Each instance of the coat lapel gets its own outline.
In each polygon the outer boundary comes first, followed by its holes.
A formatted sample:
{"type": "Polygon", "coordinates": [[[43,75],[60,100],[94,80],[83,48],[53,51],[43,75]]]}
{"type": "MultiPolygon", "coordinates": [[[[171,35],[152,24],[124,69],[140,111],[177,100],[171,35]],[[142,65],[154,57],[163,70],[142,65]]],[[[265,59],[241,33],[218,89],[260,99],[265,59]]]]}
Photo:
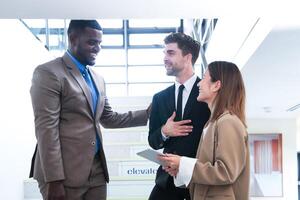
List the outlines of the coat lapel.
{"type": "Polygon", "coordinates": [[[175,85],[176,84],[172,85],[169,89],[167,93],[168,98],[165,98],[169,100],[166,102],[165,102],[167,106],[167,108],[169,112],[172,115],[173,112],[176,112],[175,103],[175,85]]]}
{"type": "Polygon", "coordinates": [[[62,56],[63,61],[66,65],[68,70],[73,77],[78,83],[82,90],[86,98],[90,108],[91,112],[92,113],[93,113],[93,109],[92,98],[89,88],[86,82],[82,76],[79,70],[75,64],[73,63],[71,59],[67,53],[65,53],[63,57],[62,56]]]}
{"type": "Polygon", "coordinates": [[[183,119],[188,119],[193,107],[193,106],[197,101],[196,99],[199,93],[199,90],[197,85],[200,80],[198,77],[197,78],[190,93],[188,100],[185,106],[184,114],[183,115],[183,119]]]}

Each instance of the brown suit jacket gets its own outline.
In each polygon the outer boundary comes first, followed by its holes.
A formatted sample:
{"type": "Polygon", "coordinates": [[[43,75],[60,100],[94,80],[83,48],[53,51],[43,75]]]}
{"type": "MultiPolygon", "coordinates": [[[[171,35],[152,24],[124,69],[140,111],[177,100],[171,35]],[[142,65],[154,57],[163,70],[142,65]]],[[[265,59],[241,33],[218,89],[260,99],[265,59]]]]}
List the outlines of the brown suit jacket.
{"type": "Polygon", "coordinates": [[[233,115],[228,112],[224,112],[215,122],[208,124],[206,134],[203,134],[198,148],[197,156],[198,160],[195,165],[191,181],[189,185],[192,199],[195,200],[249,200],[249,185],[250,167],[249,158],[248,135],[245,127],[236,115],[233,115]]]}
{"type": "Polygon", "coordinates": [[[105,90],[105,83],[102,77],[98,76],[90,69],[91,75],[100,94],[98,100],[95,114],[93,114],[92,105],[92,98],[88,86],[77,67],[66,53],[64,56],[41,65],[36,68],[33,75],[31,91],[30,89],[35,120],[35,129],[38,146],[34,162],[34,178],[39,181],[48,182],[58,180],[64,180],[64,184],[68,186],[75,187],[80,186],[86,182],[88,178],[95,154],[96,130],[99,135],[101,141],[100,152],[100,156],[105,178],[108,183],[109,179],[105,157],[103,149],[102,136],[100,128],[100,123],[107,128],[116,128],[146,125],[148,117],[146,110],[125,113],[121,114],[113,112],[107,100],[105,90]]]}

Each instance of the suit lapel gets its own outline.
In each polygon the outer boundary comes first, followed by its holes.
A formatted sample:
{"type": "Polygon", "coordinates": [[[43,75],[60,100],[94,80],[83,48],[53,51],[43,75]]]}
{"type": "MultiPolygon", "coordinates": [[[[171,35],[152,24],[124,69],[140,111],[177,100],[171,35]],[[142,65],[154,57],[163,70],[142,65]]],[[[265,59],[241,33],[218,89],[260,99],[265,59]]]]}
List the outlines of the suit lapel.
{"type": "Polygon", "coordinates": [[[167,103],[166,101],[167,108],[169,112],[170,113],[172,114],[175,110],[176,112],[175,103],[175,85],[176,84],[172,85],[169,89],[167,93],[167,103]]]}
{"type": "Polygon", "coordinates": [[[200,80],[198,77],[197,78],[194,84],[190,94],[188,98],[188,100],[185,106],[184,114],[183,115],[183,119],[188,119],[189,116],[192,110],[193,106],[197,101],[196,99],[199,93],[199,90],[197,85],[200,80]]]}
{"type": "Polygon", "coordinates": [[[86,82],[82,76],[79,70],[75,64],[73,63],[71,59],[67,54],[66,52],[62,58],[64,63],[65,63],[68,70],[73,77],[77,82],[81,88],[86,98],[90,108],[91,112],[92,113],[93,113],[93,109],[92,98],[89,88],[86,82]]]}

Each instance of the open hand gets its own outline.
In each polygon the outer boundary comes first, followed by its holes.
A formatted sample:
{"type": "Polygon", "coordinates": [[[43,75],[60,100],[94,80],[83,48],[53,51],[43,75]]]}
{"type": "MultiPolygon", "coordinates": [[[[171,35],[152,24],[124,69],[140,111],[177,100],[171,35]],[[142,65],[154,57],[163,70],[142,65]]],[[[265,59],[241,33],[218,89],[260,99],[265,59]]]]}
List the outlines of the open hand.
{"type": "Polygon", "coordinates": [[[172,115],[170,118],[169,117],[166,123],[162,128],[162,132],[167,136],[172,137],[183,136],[187,136],[191,131],[192,133],[193,126],[189,125],[185,125],[191,122],[191,120],[174,121],[176,114],[174,111],[172,115]]]}

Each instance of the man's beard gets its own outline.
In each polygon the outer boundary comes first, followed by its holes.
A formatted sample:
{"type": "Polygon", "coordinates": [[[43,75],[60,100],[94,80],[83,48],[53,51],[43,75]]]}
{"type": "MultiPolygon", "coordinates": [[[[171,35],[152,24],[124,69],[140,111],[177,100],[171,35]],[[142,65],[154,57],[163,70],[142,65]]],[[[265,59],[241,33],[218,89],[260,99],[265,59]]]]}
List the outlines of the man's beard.
{"type": "Polygon", "coordinates": [[[179,73],[178,72],[174,67],[169,68],[171,67],[166,67],[165,65],[166,70],[166,74],[169,76],[175,76],[179,73]]]}

